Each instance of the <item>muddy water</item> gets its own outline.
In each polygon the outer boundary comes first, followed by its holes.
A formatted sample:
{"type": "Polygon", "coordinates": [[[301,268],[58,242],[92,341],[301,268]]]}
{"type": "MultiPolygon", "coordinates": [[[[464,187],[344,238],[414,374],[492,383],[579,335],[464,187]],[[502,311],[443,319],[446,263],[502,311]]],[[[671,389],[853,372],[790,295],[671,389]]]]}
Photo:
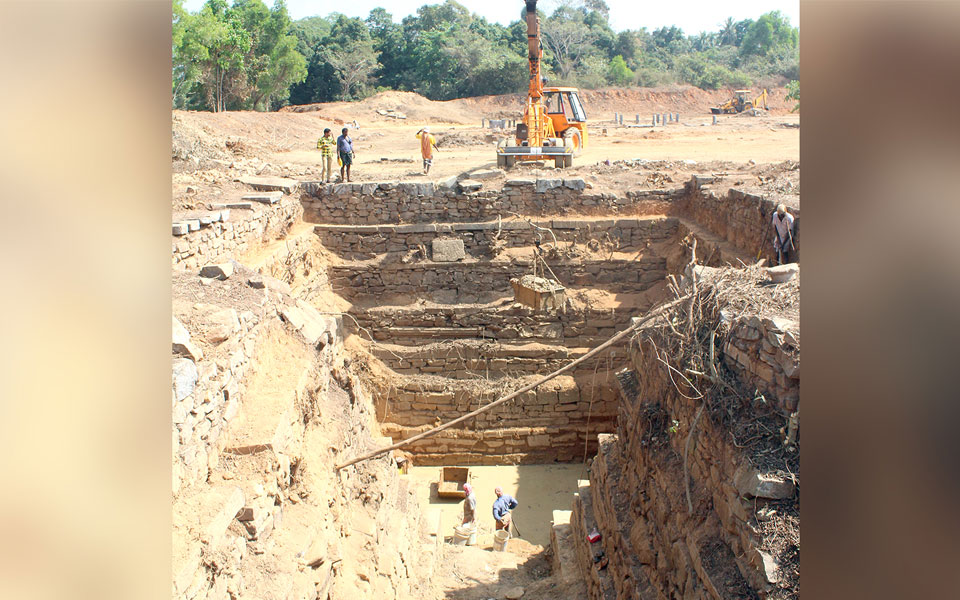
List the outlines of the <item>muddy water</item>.
{"type": "MultiPolygon", "coordinates": [[[[491,545],[494,528],[492,506],[496,496],[493,489],[499,485],[504,492],[515,497],[520,505],[513,512],[515,523],[523,539],[531,543],[549,546],[553,510],[571,510],[573,495],[577,490],[577,480],[587,477],[585,466],[578,464],[550,464],[542,465],[470,466],[470,480],[477,498],[478,544],[485,547],[491,545]]],[[[436,483],[440,477],[442,467],[435,466],[411,467],[408,477],[412,479],[419,498],[426,508],[441,508],[443,536],[453,535],[453,528],[462,521],[462,500],[438,499],[436,493],[436,483]]]]}

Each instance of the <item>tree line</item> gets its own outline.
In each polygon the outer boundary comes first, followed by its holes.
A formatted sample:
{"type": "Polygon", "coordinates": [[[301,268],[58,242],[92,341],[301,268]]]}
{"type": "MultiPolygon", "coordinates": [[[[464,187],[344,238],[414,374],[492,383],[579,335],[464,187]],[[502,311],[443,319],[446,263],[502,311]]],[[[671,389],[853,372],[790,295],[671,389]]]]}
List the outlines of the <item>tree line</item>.
{"type": "MultiPolygon", "coordinates": [[[[526,88],[527,77],[525,8],[519,7],[516,21],[504,26],[474,14],[454,0],[423,6],[397,24],[384,8],[374,8],[365,20],[336,13],[291,21],[284,0],[276,0],[271,9],[261,0],[208,0],[196,14],[183,9],[183,0],[173,0],[172,52],[172,91],[174,107],[198,110],[275,110],[285,105],[360,99],[383,90],[413,91],[435,100],[491,94],[520,93],[526,88]]],[[[682,82],[705,89],[780,84],[799,79],[798,31],[778,10],[738,22],[729,17],[717,31],[688,35],[676,26],[614,32],[609,21],[609,9],[604,0],[554,0],[547,11],[539,11],[544,56],[542,70],[549,84],[594,88],[609,86],[654,86],[682,82]]]]}

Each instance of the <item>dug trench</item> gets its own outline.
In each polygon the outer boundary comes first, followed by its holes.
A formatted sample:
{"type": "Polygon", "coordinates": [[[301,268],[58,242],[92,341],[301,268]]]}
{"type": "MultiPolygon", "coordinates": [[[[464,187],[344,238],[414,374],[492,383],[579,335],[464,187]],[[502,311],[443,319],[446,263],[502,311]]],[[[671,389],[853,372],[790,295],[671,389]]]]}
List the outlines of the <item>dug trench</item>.
{"type": "Polygon", "coordinates": [[[288,180],[246,179],[247,196],[203,210],[173,238],[173,411],[174,598],[560,598],[791,598],[799,596],[799,277],[773,284],[757,261],[768,256],[773,200],[734,189],[715,191],[713,176],[696,176],[678,189],[593,193],[582,179],[508,179],[498,190],[455,179],[442,184],[392,182],[328,185],[288,180]],[[471,466],[480,499],[478,546],[447,544],[458,520],[459,503],[436,498],[438,466],[471,466]],[[419,441],[342,468],[337,467],[467,414],[564,367],[628,327],[633,329],[625,341],[501,405],[419,441]],[[491,552],[493,522],[487,506],[498,483],[518,498],[517,525],[525,531],[501,552],[491,552]],[[512,280],[535,271],[563,285],[563,300],[544,310],[516,302],[512,280]]]}

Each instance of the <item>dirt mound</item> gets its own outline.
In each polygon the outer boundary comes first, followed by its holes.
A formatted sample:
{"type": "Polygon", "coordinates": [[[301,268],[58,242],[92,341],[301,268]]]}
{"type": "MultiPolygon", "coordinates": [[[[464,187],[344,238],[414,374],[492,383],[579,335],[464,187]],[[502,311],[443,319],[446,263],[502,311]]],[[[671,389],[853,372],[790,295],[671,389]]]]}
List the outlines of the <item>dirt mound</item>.
{"type": "MultiPolygon", "coordinates": [[[[524,94],[516,94],[481,96],[444,101],[433,101],[413,92],[385,91],[358,102],[344,102],[322,103],[284,107],[281,112],[321,112],[325,115],[345,121],[395,121],[398,117],[377,113],[382,110],[402,114],[408,121],[471,124],[483,118],[516,118],[523,110],[524,94]]],[[[580,91],[587,115],[597,117],[597,113],[616,112],[640,114],[643,119],[656,112],[709,113],[710,107],[719,105],[732,97],[732,89],[708,91],[691,86],[676,85],[651,88],[610,88],[580,91]]],[[[772,113],[789,113],[789,103],[785,101],[786,88],[771,88],[769,92],[768,105],[772,113]]]]}
{"type": "Polygon", "coordinates": [[[488,134],[463,132],[451,131],[453,132],[437,134],[437,145],[443,148],[488,145],[495,141],[494,135],[488,134]]]}
{"type": "Polygon", "coordinates": [[[384,91],[358,102],[344,102],[320,103],[285,107],[280,111],[290,113],[321,112],[324,116],[348,123],[357,120],[362,127],[364,122],[387,122],[408,120],[413,122],[468,124],[480,120],[481,116],[476,111],[466,110],[460,105],[458,100],[446,101],[433,101],[413,92],[393,91],[384,91]]]}

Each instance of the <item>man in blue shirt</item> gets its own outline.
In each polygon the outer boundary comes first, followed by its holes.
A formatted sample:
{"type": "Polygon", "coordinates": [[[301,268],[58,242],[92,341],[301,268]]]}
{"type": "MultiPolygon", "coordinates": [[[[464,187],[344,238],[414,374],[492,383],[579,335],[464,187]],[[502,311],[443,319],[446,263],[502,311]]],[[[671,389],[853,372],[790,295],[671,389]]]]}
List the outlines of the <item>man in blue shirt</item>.
{"type": "Polygon", "coordinates": [[[515,509],[518,505],[517,500],[508,494],[504,494],[500,486],[494,488],[497,499],[493,505],[493,513],[496,523],[496,530],[509,530],[511,519],[510,510],[515,509]]]}
{"type": "Polygon", "coordinates": [[[344,127],[342,130],[342,135],[337,138],[337,149],[341,165],[340,173],[341,175],[341,181],[351,182],[351,167],[354,156],[354,152],[351,139],[348,134],[348,128],[344,127]],[[344,170],[346,173],[346,178],[344,178],[344,170]]]}

